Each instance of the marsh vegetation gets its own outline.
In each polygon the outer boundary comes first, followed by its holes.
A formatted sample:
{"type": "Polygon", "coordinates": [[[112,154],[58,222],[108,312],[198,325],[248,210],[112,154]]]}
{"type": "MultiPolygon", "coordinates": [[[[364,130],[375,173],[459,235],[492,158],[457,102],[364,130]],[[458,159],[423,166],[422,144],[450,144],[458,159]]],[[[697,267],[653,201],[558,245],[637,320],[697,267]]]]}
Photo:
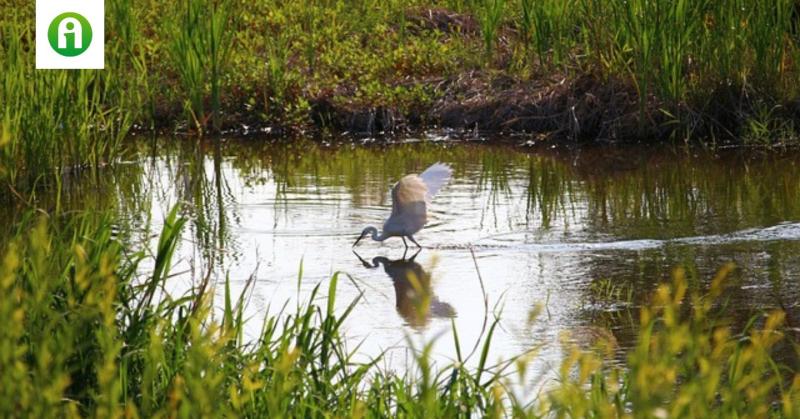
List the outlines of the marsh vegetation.
{"type": "Polygon", "coordinates": [[[798,137],[798,5],[793,1],[542,0],[350,1],[281,2],[266,0],[106,1],[106,70],[38,71],[34,70],[34,3],[0,1],[0,285],[0,416],[195,417],[201,416],[616,417],[796,417],[800,408],[797,284],[800,249],[800,157],[792,148],[798,137]],[[420,235],[426,250],[410,259],[395,242],[350,253],[354,233],[387,215],[391,182],[441,160],[454,167],[454,179],[433,208],[433,221],[420,235]],[[588,144],[628,141],[668,146],[593,148],[588,144]],[[734,151],[718,147],[730,143],[747,146],[734,151]]]}
{"type": "Polygon", "coordinates": [[[171,415],[308,415],[451,416],[455,414],[536,416],[639,415],[793,415],[798,403],[796,333],[797,224],[780,222],[800,217],[795,154],[753,156],[740,152],[692,157],[666,150],[639,152],[637,162],[628,158],[631,149],[532,155],[504,147],[453,143],[413,143],[366,147],[322,146],[312,143],[168,140],[125,141],[127,162],[103,169],[103,175],[74,177],[57,195],[42,193],[35,202],[37,213],[19,204],[8,209],[3,283],[4,348],[3,387],[6,412],[48,415],[171,415]],[[359,248],[360,256],[348,249],[363,223],[385,216],[390,181],[442,159],[453,165],[455,178],[434,210],[435,222],[418,237],[429,249],[405,260],[401,243],[359,248]]]}

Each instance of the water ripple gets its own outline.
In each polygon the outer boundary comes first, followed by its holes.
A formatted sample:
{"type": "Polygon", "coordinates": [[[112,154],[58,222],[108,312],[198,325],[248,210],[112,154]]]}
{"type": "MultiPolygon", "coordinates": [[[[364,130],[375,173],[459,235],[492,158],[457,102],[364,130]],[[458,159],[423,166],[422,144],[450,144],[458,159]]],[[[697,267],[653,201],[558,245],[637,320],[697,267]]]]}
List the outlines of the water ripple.
{"type": "Polygon", "coordinates": [[[542,253],[565,253],[591,251],[615,250],[639,251],[662,247],[668,245],[697,245],[701,246],[724,245],[747,242],[784,241],[800,240],[800,223],[792,223],[788,222],[764,228],[752,228],[724,234],[694,236],[662,240],[656,239],[643,239],[589,242],[527,243],[520,244],[486,243],[477,242],[473,244],[458,244],[442,246],[436,246],[437,249],[464,249],[471,248],[478,250],[503,249],[542,253]]]}

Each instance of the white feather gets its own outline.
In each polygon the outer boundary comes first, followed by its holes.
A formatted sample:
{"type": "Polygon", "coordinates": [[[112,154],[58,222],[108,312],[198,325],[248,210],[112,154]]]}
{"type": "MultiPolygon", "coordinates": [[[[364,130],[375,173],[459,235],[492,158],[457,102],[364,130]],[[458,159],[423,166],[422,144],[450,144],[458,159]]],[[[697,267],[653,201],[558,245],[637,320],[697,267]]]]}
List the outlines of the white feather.
{"type": "Polygon", "coordinates": [[[435,163],[418,176],[413,174],[405,176],[396,183],[392,189],[392,212],[390,216],[385,222],[383,228],[383,234],[390,236],[410,236],[423,228],[427,221],[427,205],[433,197],[450,179],[452,171],[449,166],[441,163],[435,163]]]}
{"type": "Polygon", "coordinates": [[[438,162],[429,167],[423,172],[419,176],[425,184],[427,190],[426,199],[431,200],[443,186],[447,184],[452,174],[452,170],[448,165],[438,162]]]}

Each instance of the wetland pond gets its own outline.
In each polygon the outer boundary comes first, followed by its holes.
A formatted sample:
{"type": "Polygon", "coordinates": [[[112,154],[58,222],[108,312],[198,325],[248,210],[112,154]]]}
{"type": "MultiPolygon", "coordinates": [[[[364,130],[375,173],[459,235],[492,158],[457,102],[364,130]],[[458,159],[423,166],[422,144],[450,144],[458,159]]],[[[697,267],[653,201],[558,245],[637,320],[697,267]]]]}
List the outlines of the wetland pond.
{"type": "Polygon", "coordinates": [[[304,141],[225,140],[220,143],[166,139],[130,141],[123,162],[104,170],[96,180],[65,179],[58,205],[67,209],[111,210],[131,249],[147,243],[154,248],[165,215],[179,201],[188,220],[172,264],[169,292],[176,296],[209,274],[217,296],[215,304],[222,306],[226,277],[235,296],[247,288],[246,339],[257,339],[265,313],[277,313],[321,284],[321,305],[334,272],[341,272],[336,297],[340,311],[361,297],[342,328],[365,360],[385,352],[384,365],[394,367],[408,362],[411,347],[435,340],[433,355],[444,362],[455,358],[452,329],[455,325],[463,350],[468,353],[497,313],[500,318],[488,357],[490,364],[537,348],[534,364],[541,375],[552,374],[565,354],[564,340],[586,347],[600,338],[613,342],[617,361],[634,342],[640,307],[677,266],[684,267],[691,289],[706,289],[716,271],[730,261],[736,264],[724,300],[733,323],[742,328],[752,316],[775,307],[786,310],[789,327],[800,323],[800,154],[789,152],[763,154],[749,150],[709,152],[637,147],[535,151],[501,145],[424,140],[385,144],[322,145],[304,141]],[[412,258],[415,248],[405,255],[402,240],[395,238],[381,243],[365,240],[351,248],[359,232],[367,225],[381,226],[391,210],[390,186],[406,173],[418,173],[437,160],[453,166],[453,179],[431,203],[428,226],[414,236],[425,248],[412,258]],[[419,309],[417,287],[430,291],[424,309],[419,309]]]}

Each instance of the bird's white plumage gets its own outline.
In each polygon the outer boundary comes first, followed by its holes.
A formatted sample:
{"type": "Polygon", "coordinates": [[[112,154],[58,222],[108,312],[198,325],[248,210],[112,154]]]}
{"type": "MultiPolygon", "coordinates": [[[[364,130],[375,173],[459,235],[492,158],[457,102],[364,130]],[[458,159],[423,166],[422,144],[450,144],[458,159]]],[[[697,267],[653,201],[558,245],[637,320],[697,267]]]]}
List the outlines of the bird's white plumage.
{"type": "Polygon", "coordinates": [[[384,232],[393,235],[412,235],[421,229],[427,221],[427,204],[431,199],[448,181],[452,172],[449,166],[442,163],[436,163],[419,175],[408,175],[399,180],[392,189],[392,212],[384,225],[384,232]]]}
{"type": "Polygon", "coordinates": [[[408,175],[399,180],[393,187],[391,192],[392,198],[392,213],[383,225],[383,230],[379,235],[375,227],[366,227],[354,244],[354,247],[364,237],[370,234],[373,240],[382,241],[390,237],[403,237],[407,237],[415,244],[420,245],[413,239],[413,234],[422,229],[427,221],[427,204],[450,179],[452,171],[448,165],[436,162],[419,175],[408,175]]]}
{"type": "Polygon", "coordinates": [[[449,180],[452,174],[452,170],[448,165],[438,162],[432,165],[419,175],[427,188],[427,193],[426,198],[430,201],[449,180]]]}

